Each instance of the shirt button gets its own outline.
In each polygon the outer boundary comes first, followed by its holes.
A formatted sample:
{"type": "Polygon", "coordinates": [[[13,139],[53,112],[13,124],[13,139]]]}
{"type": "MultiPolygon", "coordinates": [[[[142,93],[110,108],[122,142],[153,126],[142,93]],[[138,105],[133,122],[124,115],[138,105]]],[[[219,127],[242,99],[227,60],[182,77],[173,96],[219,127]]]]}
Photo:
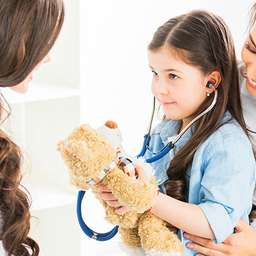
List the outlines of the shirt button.
{"type": "Polygon", "coordinates": [[[164,136],[168,136],[168,132],[166,131],[164,132],[163,133],[164,136]]]}

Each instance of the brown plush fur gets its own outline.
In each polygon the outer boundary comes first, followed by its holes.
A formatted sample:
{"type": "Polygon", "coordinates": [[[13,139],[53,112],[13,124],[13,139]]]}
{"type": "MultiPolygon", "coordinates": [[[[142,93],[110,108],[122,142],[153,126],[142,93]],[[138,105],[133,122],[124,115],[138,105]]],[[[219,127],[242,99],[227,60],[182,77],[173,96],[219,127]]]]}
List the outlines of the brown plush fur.
{"type": "Polygon", "coordinates": [[[69,169],[70,183],[81,190],[87,190],[90,188],[98,199],[102,204],[106,213],[106,219],[111,223],[119,226],[119,232],[124,243],[131,248],[141,247],[145,250],[150,250],[154,249],[160,252],[183,252],[183,246],[177,237],[166,228],[164,221],[150,213],[146,212],[150,207],[154,205],[157,195],[157,184],[154,177],[151,178],[151,184],[142,184],[138,183],[126,174],[118,167],[111,169],[101,181],[95,185],[89,185],[87,182],[93,178],[98,177],[103,169],[107,169],[109,165],[115,157],[115,149],[101,137],[97,130],[85,124],[78,127],[65,139],[58,143],[58,149],[61,153],[62,158],[69,169]],[[127,206],[133,210],[122,215],[116,215],[114,208],[107,205],[106,202],[97,195],[99,185],[106,185],[118,199],[120,203],[127,206]]]}

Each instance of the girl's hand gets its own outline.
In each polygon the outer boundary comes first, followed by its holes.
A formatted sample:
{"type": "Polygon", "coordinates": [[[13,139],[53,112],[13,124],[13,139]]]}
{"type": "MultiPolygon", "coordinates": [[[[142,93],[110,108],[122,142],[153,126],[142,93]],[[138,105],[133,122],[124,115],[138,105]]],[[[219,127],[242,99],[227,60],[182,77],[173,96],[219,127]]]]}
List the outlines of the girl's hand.
{"type": "Polygon", "coordinates": [[[112,194],[111,190],[109,189],[105,186],[102,185],[97,188],[103,192],[97,194],[100,196],[103,200],[105,200],[108,205],[112,207],[116,208],[115,211],[116,214],[121,215],[132,210],[127,207],[128,206],[123,206],[118,200],[115,196],[116,195],[112,194]]]}
{"type": "Polygon", "coordinates": [[[143,168],[139,166],[136,164],[135,165],[138,176],[136,180],[137,182],[143,184],[143,183],[150,184],[150,181],[146,175],[146,174],[143,168]]]}
{"type": "Polygon", "coordinates": [[[243,220],[239,220],[239,221],[236,227],[236,233],[232,234],[222,243],[217,245],[211,240],[206,239],[185,233],[184,237],[189,239],[194,242],[199,244],[195,244],[190,242],[185,245],[190,248],[203,254],[197,254],[197,256],[209,255],[210,256],[222,256],[226,255],[239,256],[256,256],[256,231],[251,227],[243,220]]]}
{"type": "MultiPolygon", "coordinates": [[[[105,186],[102,185],[97,188],[103,192],[97,194],[104,200],[105,200],[108,205],[117,209],[115,209],[116,214],[121,215],[129,211],[133,211],[131,209],[126,206],[123,206],[118,200],[115,196],[116,195],[112,194],[110,189],[109,189],[105,186]]],[[[138,176],[138,177],[136,180],[136,182],[141,183],[147,183],[149,184],[150,182],[146,175],[144,170],[140,166],[136,165],[135,164],[138,176]]]]}
{"type": "Polygon", "coordinates": [[[111,190],[106,187],[107,186],[102,185],[97,188],[103,192],[99,193],[98,194],[101,198],[105,200],[108,205],[115,208],[122,206],[117,199],[114,194],[112,194],[111,190]]]}

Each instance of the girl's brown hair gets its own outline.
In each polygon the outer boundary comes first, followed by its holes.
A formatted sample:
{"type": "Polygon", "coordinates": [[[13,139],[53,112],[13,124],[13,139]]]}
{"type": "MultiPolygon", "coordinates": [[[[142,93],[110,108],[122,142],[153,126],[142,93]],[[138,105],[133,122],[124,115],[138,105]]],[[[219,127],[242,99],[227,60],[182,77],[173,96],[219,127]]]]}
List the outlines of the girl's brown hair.
{"type": "MultiPolygon", "coordinates": [[[[189,166],[191,166],[195,152],[205,140],[219,128],[222,115],[228,110],[237,121],[248,137],[248,133],[242,111],[239,86],[238,73],[236,55],[232,37],[230,32],[224,21],[219,17],[211,13],[203,11],[195,11],[171,19],[161,26],[155,33],[151,42],[148,47],[149,51],[156,51],[163,47],[167,47],[184,62],[199,69],[204,76],[209,75],[214,71],[219,71],[222,80],[218,86],[218,98],[216,104],[213,109],[201,118],[194,124],[193,133],[191,137],[188,141],[179,151],[172,160],[167,171],[169,179],[166,183],[167,194],[179,200],[186,201],[186,195],[188,188],[186,176],[186,172],[189,166]]],[[[207,108],[211,103],[215,94],[213,92],[211,96],[207,97],[203,104],[193,116],[197,115],[207,108]]]]}
{"type": "MultiPolygon", "coordinates": [[[[43,60],[54,44],[60,32],[64,19],[64,6],[62,0],[0,0],[0,87],[8,87],[17,85],[27,77],[39,62],[43,60]]],[[[39,255],[39,246],[33,239],[28,237],[30,226],[30,214],[29,210],[30,206],[28,195],[20,186],[21,176],[22,153],[20,149],[0,128],[0,218],[1,222],[0,231],[0,237],[4,248],[8,255],[21,256],[21,255],[28,256],[30,255],[35,256],[39,255]]],[[[0,98],[0,117],[3,123],[4,102],[3,97],[0,98]]]]}

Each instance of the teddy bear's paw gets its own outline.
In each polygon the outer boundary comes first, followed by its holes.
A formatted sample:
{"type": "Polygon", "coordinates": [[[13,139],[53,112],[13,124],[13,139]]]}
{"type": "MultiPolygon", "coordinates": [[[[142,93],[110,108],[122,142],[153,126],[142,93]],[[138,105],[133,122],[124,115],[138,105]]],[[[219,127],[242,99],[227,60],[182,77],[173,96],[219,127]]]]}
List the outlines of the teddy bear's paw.
{"type": "Polygon", "coordinates": [[[149,251],[146,251],[146,256],[182,256],[183,254],[175,252],[168,252],[170,253],[166,252],[160,252],[153,249],[149,251]]]}
{"type": "Polygon", "coordinates": [[[146,254],[142,248],[141,247],[137,248],[131,248],[125,245],[124,243],[120,242],[119,241],[118,246],[126,255],[131,256],[146,256],[146,254]]]}

